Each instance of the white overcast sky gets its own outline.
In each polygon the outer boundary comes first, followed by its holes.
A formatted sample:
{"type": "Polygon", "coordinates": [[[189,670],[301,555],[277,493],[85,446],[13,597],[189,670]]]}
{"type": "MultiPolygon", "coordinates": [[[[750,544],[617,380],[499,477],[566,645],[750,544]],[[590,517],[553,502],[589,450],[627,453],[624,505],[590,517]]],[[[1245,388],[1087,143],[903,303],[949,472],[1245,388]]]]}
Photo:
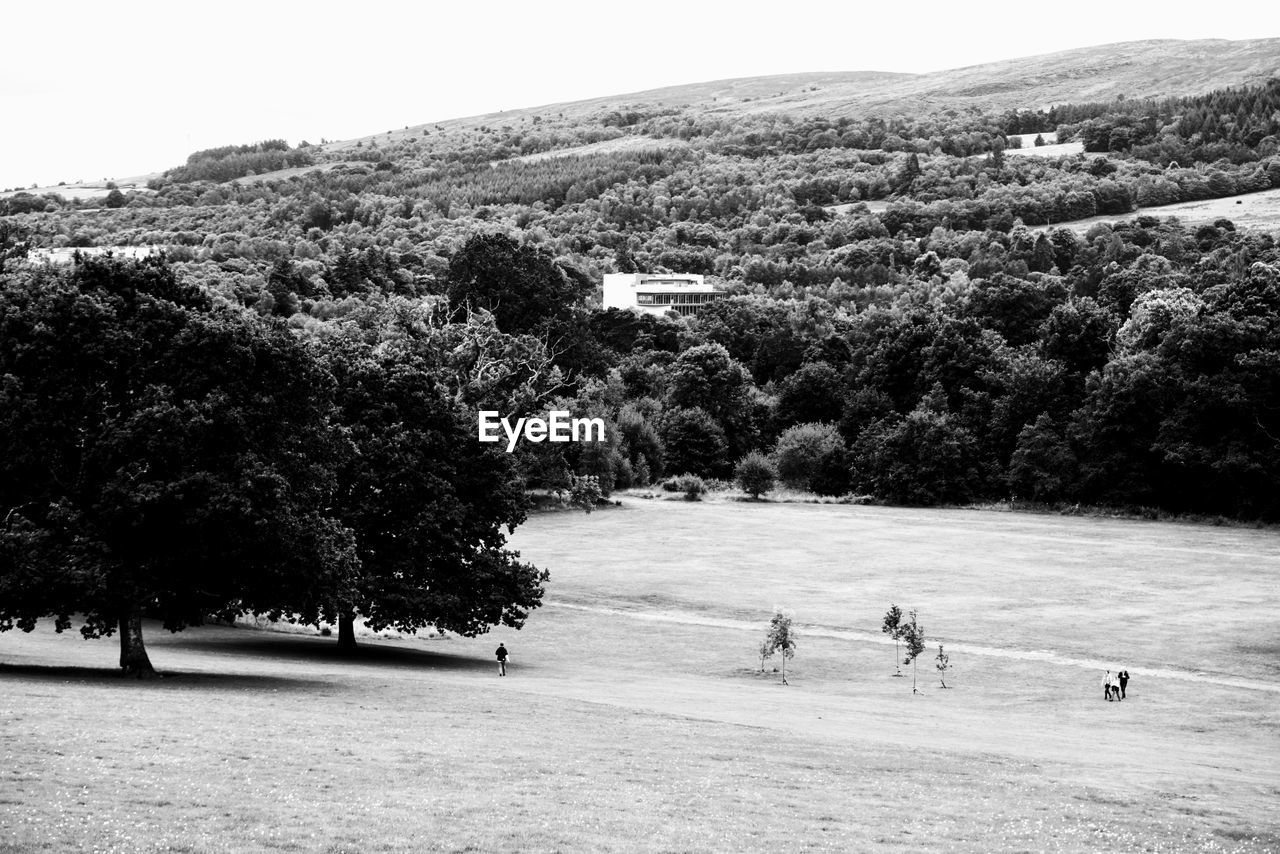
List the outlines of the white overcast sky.
{"type": "Polygon", "coordinates": [[[1112,42],[1158,38],[1259,38],[1280,36],[1280,4],[1264,2],[1034,2],[883,0],[739,2],[572,0],[389,3],[376,0],[329,3],[223,2],[20,2],[5,9],[0,47],[0,188],[132,176],[179,165],[193,149],[274,138],[291,141],[348,138],[424,122],[712,79],[812,71],[876,70],[925,72],[1112,42]]]}

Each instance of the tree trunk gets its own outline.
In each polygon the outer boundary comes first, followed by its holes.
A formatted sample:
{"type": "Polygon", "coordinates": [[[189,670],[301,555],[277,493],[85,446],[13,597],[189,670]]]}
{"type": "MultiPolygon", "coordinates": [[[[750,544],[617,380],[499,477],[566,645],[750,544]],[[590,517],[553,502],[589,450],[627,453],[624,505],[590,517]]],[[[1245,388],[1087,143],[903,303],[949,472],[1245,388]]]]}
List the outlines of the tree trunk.
{"type": "Polygon", "coordinates": [[[158,676],[149,659],[143,639],[140,614],[135,611],[131,611],[119,618],[120,646],[120,665],[125,675],[141,679],[157,678],[158,676]]]}
{"type": "Polygon", "coordinates": [[[354,632],[354,615],[341,615],[338,621],[339,631],[338,648],[343,651],[352,652],[356,649],[356,642],[354,632]]]}

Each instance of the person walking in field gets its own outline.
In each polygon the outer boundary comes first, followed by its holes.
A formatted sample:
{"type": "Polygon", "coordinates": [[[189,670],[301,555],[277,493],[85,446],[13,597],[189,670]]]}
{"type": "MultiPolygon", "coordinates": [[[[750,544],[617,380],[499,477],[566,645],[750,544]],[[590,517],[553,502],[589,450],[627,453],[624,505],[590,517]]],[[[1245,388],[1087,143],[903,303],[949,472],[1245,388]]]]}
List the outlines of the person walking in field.
{"type": "Polygon", "coordinates": [[[506,665],[508,656],[508,652],[504,645],[501,642],[495,653],[498,664],[499,674],[501,676],[506,676],[506,665]]]}
{"type": "Polygon", "coordinates": [[[1127,684],[1130,678],[1127,669],[1119,672],[1118,678],[1120,697],[1123,701],[1126,695],[1127,684]]]}
{"type": "Polygon", "coordinates": [[[1112,699],[1113,678],[1111,673],[1108,669],[1105,674],[1103,679],[1104,697],[1107,701],[1111,701],[1112,699]]]}

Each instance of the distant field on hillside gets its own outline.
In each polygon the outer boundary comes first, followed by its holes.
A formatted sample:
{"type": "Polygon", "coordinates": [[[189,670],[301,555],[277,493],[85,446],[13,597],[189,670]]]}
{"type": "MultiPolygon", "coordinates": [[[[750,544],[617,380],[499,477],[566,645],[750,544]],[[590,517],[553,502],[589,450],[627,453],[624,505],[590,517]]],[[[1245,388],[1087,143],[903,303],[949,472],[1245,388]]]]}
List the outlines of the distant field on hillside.
{"type": "Polygon", "coordinates": [[[1190,225],[1211,223],[1219,219],[1229,219],[1237,228],[1252,228],[1267,231],[1280,230],[1280,189],[1273,189],[1237,196],[1141,208],[1123,216],[1107,215],[1053,225],[1049,228],[1065,227],[1082,234],[1097,224],[1128,220],[1140,216],[1175,217],[1190,225]]]}
{"type": "Polygon", "coordinates": [[[1083,153],[1083,144],[1079,142],[1070,142],[1065,143],[1018,149],[1008,149],[1005,154],[1013,156],[1054,157],[1079,154],[1083,153]]]}
{"type": "Polygon", "coordinates": [[[103,246],[101,247],[65,247],[53,249],[33,249],[28,254],[28,259],[35,261],[45,261],[55,264],[70,264],[77,253],[89,256],[111,254],[126,258],[146,258],[159,251],[159,247],[145,246],[103,246]]]}
{"type": "MultiPolygon", "coordinates": [[[[20,193],[28,193],[34,195],[41,195],[49,193],[56,193],[66,199],[95,200],[105,199],[112,190],[106,186],[107,181],[79,182],[34,188],[24,188],[0,193],[0,198],[8,198],[20,193]]],[[[125,178],[113,182],[121,192],[127,193],[135,191],[145,193],[152,192],[145,186],[151,178],[158,177],[159,173],[125,178]]]]}
{"type": "Polygon", "coordinates": [[[1078,141],[1063,143],[1057,143],[1057,132],[1048,132],[1041,134],[1016,134],[1012,136],[1021,140],[1021,147],[1011,147],[1006,150],[1006,155],[1023,156],[1054,157],[1068,155],[1081,154],[1084,150],[1083,143],[1078,141]],[[1045,144],[1037,146],[1033,143],[1039,135],[1045,144]]]}
{"type": "Polygon", "coordinates": [[[503,162],[516,163],[531,163],[563,157],[570,157],[638,150],[654,150],[680,148],[686,148],[688,144],[680,140],[664,139],[653,139],[642,137],[623,137],[618,139],[515,157],[503,162]]]}
{"type": "Polygon", "coordinates": [[[537,514],[512,539],[525,557],[552,570],[547,602],[520,632],[501,628],[486,636],[367,641],[355,661],[334,655],[334,639],[211,627],[171,635],[148,626],[153,661],[172,678],[147,686],[114,677],[115,645],[39,631],[0,635],[0,753],[6,769],[0,808],[0,850],[626,851],[630,850],[1275,851],[1280,844],[1276,812],[1280,718],[1280,537],[1270,530],[971,511],[629,499],[615,510],[537,514]],[[918,612],[928,638],[914,697],[910,677],[894,678],[894,646],[878,629],[890,602],[918,612]],[[762,674],[757,649],[774,604],[793,609],[800,642],[784,688],[773,659],[762,674]],[[1104,703],[1099,680],[1107,667],[1133,673],[1126,702],[1104,703]],[[500,640],[512,650],[511,674],[497,678],[491,652],[500,640]],[[940,641],[952,656],[945,692],[932,665],[940,641]]]}

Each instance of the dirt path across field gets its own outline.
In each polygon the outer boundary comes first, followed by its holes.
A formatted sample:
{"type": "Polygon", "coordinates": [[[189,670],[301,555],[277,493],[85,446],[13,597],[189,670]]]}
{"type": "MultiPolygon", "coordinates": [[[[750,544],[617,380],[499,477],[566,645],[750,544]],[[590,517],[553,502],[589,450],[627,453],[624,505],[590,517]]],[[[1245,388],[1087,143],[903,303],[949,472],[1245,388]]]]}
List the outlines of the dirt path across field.
{"type": "MultiPolygon", "coordinates": [[[[545,606],[552,609],[561,608],[642,621],[707,627],[757,633],[761,630],[759,622],[708,617],[700,614],[659,611],[636,611],[551,601],[545,606]]],[[[956,652],[1015,660],[1081,668],[1101,672],[1114,666],[1110,661],[1064,656],[1051,651],[1002,649],[961,642],[950,642],[947,647],[956,652]]],[[[1143,667],[1143,674],[1150,677],[1216,685],[1226,687],[1280,693],[1280,684],[1236,677],[1219,676],[1177,668],[1157,668],[1143,667]]],[[[839,629],[811,624],[799,624],[796,628],[806,636],[893,646],[895,642],[886,635],[865,631],[839,629]]]]}
{"type": "MultiPolygon", "coordinates": [[[[1263,810],[1275,781],[1276,747],[1244,744],[1236,732],[1199,727],[1187,730],[1182,712],[1170,714],[1170,703],[1180,707],[1202,696],[1206,707],[1231,709],[1237,686],[1214,685],[1209,696],[1200,685],[1179,689],[1163,683],[1164,697],[1108,703],[1090,694],[1067,709],[1048,710],[1038,703],[1013,695],[1001,698],[975,686],[944,692],[931,677],[922,677],[920,694],[912,694],[910,678],[879,680],[890,688],[873,685],[847,690],[793,676],[790,685],[782,686],[778,674],[741,673],[735,678],[712,679],[658,670],[612,669],[608,660],[594,658],[574,663],[548,661],[526,669],[517,661],[507,679],[494,679],[494,690],[512,697],[535,695],[620,708],[635,713],[679,717],[759,729],[762,746],[768,743],[770,730],[811,739],[867,743],[983,760],[998,757],[1041,768],[1045,774],[1097,786],[1149,793],[1156,797],[1194,801],[1226,787],[1241,794],[1241,805],[1263,810]]],[[[622,625],[618,635],[653,638],[663,631],[629,631],[622,625]]],[[[717,628],[746,629],[732,621],[697,621],[717,628]]],[[[644,615],[650,625],[669,622],[675,615],[644,615]]],[[[1143,670],[1143,680],[1149,687],[1164,677],[1143,670]]],[[[809,648],[812,652],[816,632],[804,627],[809,648]]],[[[636,614],[598,614],[613,621],[636,614]]],[[[548,618],[571,608],[550,606],[548,618]]],[[[1273,686],[1249,686],[1274,691],[1273,686]]]]}

